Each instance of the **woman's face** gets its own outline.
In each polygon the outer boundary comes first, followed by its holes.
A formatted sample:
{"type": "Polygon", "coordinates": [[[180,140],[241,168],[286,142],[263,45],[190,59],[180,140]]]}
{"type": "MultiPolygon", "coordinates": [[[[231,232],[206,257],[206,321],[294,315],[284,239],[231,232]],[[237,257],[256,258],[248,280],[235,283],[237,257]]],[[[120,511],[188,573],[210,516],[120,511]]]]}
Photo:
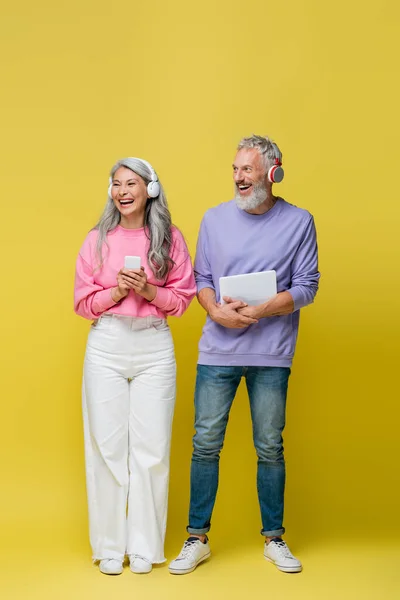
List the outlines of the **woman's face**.
{"type": "Polygon", "coordinates": [[[114,203],[121,215],[121,221],[128,221],[134,218],[144,217],[145,209],[148,197],[147,190],[147,185],[141,177],[126,167],[122,166],[115,173],[112,179],[111,194],[114,203]]]}

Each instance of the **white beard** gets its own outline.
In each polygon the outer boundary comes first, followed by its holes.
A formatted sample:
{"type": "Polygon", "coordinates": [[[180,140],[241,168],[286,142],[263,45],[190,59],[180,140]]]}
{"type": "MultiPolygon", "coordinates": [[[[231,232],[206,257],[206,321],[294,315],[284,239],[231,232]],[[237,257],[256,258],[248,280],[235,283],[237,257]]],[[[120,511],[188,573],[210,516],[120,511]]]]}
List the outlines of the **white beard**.
{"type": "Polygon", "coordinates": [[[239,208],[244,211],[253,210],[259,207],[267,198],[267,191],[263,184],[257,183],[259,184],[253,184],[253,189],[250,195],[244,198],[240,196],[237,186],[235,186],[235,200],[238,207],[239,208]]]}

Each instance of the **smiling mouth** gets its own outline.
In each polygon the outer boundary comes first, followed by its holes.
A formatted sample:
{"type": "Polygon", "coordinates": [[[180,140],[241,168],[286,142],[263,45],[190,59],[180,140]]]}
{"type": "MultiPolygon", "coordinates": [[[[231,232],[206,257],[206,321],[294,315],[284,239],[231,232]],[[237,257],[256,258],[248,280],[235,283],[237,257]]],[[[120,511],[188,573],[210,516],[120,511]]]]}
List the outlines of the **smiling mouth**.
{"type": "Polygon", "coordinates": [[[242,184],[244,185],[238,185],[237,188],[238,188],[240,193],[244,193],[246,192],[252,187],[250,183],[250,185],[246,185],[242,184]]]}
{"type": "Polygon", "coordinates": [[[119,202],[122,206],[126,206],[130,205],[134,203],[134,200],[132,199],[130,200],[119,200],[119,202]]]}

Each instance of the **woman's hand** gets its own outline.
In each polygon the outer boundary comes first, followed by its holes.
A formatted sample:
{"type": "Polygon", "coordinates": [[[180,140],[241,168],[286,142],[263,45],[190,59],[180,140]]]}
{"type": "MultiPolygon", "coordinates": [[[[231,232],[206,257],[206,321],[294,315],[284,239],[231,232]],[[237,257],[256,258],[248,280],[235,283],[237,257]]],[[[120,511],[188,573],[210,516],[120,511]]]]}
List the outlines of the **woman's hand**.
{"type": "Polygon", "coordinates": [[[147,280],[147,276],[143,266],[141,269],[137,270],[125,269],[125,268],[120,271],[119,275],[121,278],[122,283],[124,287],[126,286],[128,290],[132,289],[135,293],[149,301],[151,301],[155,298],[157,290],[156,286],[149,284],[147,280]]]}
{"type": "Polygon", "coordinates": [[[127,276],[128,270],[126,269],[121,269],[117,275],[117,286],[111,289],[111,295],[113,300],[117,303],[129,294],[130,289],[132,289],[131,285],[130,280],[127,276]]]}

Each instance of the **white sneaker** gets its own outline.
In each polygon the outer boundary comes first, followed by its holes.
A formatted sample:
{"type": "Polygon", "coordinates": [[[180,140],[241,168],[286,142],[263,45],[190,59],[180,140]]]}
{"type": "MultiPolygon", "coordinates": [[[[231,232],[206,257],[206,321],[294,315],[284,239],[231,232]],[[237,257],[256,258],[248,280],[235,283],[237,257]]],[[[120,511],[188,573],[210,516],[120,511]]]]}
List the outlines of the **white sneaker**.
{"type": "Polygon", "coordinates": [[[130,562],[130,570],[134,573],[141,574],[148,573],[152,571],[152,563],[143,557],[138,555],[133,554],[129,556],[130,562]]]}
{"type": "Polygon", "coordinates": [[[103,574],[112,575],[120,575],[123,571],[123,564],[121,560],[115,559],[102,559],[99,564],[99,569],[103,574]]]}
{"type": "Polygon", "coordinates": [[[209,544],[208,543],[208,539],[204,544],[199,538],[193,537],[189,537],[184,543],[183,547],[178,557],[170,563],[169,570],[171,574],[186,574],[194,571],[198,564],[210,557],[211,553],[209,544]]]}
{"type": "Polygon", "coordinates": [[[300,572],[302,569],[302,563],[292,555],[286,543],[282,540],[276,539],[278,540],[272,540],[268,543],[265,543],[264,550],[264,557],[269,561],[275,564],[280,571],[291,573],[300,572]]]}

